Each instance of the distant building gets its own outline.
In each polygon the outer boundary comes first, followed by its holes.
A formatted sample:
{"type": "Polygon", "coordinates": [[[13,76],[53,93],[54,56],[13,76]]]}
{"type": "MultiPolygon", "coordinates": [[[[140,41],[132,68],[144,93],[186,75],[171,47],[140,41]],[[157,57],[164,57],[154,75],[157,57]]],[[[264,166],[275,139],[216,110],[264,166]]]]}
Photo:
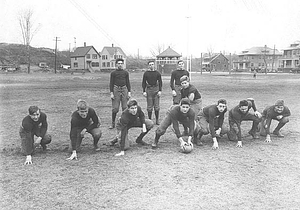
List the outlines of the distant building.
{"type": "Polygon", "coordinates": [[[279,58],[283,55],[278,50],[270,48],[266,46],[264,47],[253,47],[249,49],[245,50],[238,54],[238,60],[233,61],[233,70],[238,71],[250,71],[255,69],[259,72],[265,71],[266,70],[270,72],[271,71],[276,71],[279,66],[279,58]]]}
{"type": "Polygon", "coordinates": [[[86,70],[91,72],[100,71],[100,56],[96,49],[92,46],[86,46],[86,43],[84,43],[84,45],[85,46],[76,48],[74,52],[71,55],[71,69],[74,70],[86,70]]]}
{"type": "Polygon", "coordinates": [[[163,74],[170,74],[172,71],[173,70],[177,68],[177,62],[182,59],[181,58],[182,56],[169,47],[167,49],[158,55],[156,57],[156,69],[162,73],[163,74]]]}
{"type": "Polygon", "coordinates": [[[298,43],[291,44],[288,48],[283,49],[283,55],[279,60],[279,70],[283,71],[284,72],[289,72],[295,68],[299,68],[300,66],[300,42],[298,43]]]}
{"type": "Polygon", "coordinates": [[[221,53],[217,54],[216,54],[211,57],[204,57],[203,60],[202,65],[202,69],[206,71],[228,71],[229,67],[229,59],[226,57],[221,53]]]}
{"type": "Polygon", "coordinates": [[[106,71],[115,69],[115,63],[116,59],[120,58],[124,59],[124,70],[126,67],[126,55],[123,50],[119,47],[114,47],[114,45],[110,46],[112,47],[104,46],[100,54],[101,56],[101,71],[106,71]]]}

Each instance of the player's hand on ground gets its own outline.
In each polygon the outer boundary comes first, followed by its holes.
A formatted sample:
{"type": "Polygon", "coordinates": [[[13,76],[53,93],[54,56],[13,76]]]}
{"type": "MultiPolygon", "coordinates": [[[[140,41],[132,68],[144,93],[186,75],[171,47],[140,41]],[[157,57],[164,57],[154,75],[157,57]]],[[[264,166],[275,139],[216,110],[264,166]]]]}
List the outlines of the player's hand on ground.
{"type": "Polygon", "coordinates": [[[75,160],[73,159],[77,160],[77,155],[76,151],[73,151],[71,156],[68,158],[66,159],[69,160],[75,160]]]}
{"type": "Polygon", "coordinates": [[[186,145],[188,144],[184,141],[183,140],[180,144],[180,146],[181,148],[185,146],[186,145]]]}
{"type": "Polygon", "coordinates": [[[219,142],[214,142],[212,148],[214,150],[218,149],[219,148],[218,143],[219,142]]]}
{"type": "Polygon", "coordinates": [[[158,91],[157,96],[160,97],[161,95],[161,91],[158,91]]]}
{"type": "Polygon", "coordinates": [[[128,92],[128,99],[132,98],[131,97],[131,92],[128,92]]]}
{"type": "Polygon", "coordinates": [[[31,165],[32,163],[32,159],[31,155],[27,155],[26,158],[24,165],[31,165]]]}
{"type": "Polygon", "coordinates": [[[272,142],[272,141],[269,134],[266,136],[265,142],[269,142],[268,143],[272,142]]]}
{"type": "Polygon", "coordinates": [[[116,154],[115,156],[124,156],[125,154],[124,150],[123,152],[122,150],[121,152],[116,154]]]}
{"type": "Polygon", "coordinates": [[[177,94],[175,90],[172,90],[172,94],[174,98],[177,94]]]}
{"type": "Polygon", "coordinates": [[[147,97],[147,93],[145,92],[143,92],[143,96],[146,97],[147,97]]]}
{"type": "Polygon", "coordinates": [[[192,136],[189,136],[187,142],[187,144],[192,146],[193,149],[192,136]]]}
{"type": "Polygon", "coordinates": [[[215,150],[219,148],[218,146],[218,142],[216,137],[214,137],[213,140],[213,144],[212,149],[215,150]]]}
{"type": "Polygon", "coordinates": [[[242,141],[238,141],[237,145],[235,146],[241,148],[242,148],[242,141]]]}
{"type": "Polygon", "coordinates": [[[280,120],[284,117],[282,115],[278,115],[276,118],[279,120],[280,120]]]}
{"type": "Polygon", "coordinates": [[[38,137],[35,141],[34,143],[36,144],[40,144],[42,139],[42,137],[38,137]]]}

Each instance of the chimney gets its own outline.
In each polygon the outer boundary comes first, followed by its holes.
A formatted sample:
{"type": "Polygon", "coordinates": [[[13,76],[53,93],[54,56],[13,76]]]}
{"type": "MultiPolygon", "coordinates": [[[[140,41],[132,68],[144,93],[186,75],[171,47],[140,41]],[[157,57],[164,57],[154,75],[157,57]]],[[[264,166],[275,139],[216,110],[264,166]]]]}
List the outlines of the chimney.
{"type": "Polygon", "coordinates": [[[114,44],[112,44],[112,47],[114,47],[114,44]]]}
{"type": "Polygon", "coordinates": [[[84,42],[84,47],[86,47],[86,42],[84,42]]]}

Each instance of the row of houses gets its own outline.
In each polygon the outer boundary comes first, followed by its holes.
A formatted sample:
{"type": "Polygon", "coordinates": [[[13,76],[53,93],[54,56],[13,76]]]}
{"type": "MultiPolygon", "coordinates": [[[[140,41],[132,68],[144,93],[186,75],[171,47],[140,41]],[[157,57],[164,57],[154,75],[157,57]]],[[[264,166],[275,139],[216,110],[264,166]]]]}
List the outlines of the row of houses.
{"type": "Polygon", "coordinates": [[[85,42],[83,47],[77,47],[70,57],[71,59],[71,69],[74,70],[87,70],[91,72],[100,71],[110,70],[115,68],[115,60],[118,58],[123,58],[125,66],[126,66],[126,56],[123,50],[119,47],[114,47],[114,45],[113,44],[110,48],[109,46],[105,46],[100,53],[92,46],[86,46],[85,42]]]}
{"type": "MultiPolygon", "coordinates": [[[[253,47],[243,51],[235,56],[225,56],[224,54],[220,53],[210,55],[206,54],[204,55],[199,64],[199,68],[206,71],[227,71],[231,70],[236,71],[249,71],[253,70],[262,71],[278,71],[289,72],[295,68],[299,68],[300,62],[300,43],[293,43],[288,48],[283,49],[283,53],[274,48],[273,49],[266,46],[262,47],[253,47]]],[[[71,54],[71,70],[87,70],[91,72],[100,71],[108,71],[115,68],[115,60],[122,57],[126,68],[126,55],[122,49],[113,45],[109,47],[108,46],[104,47],[100,53],[92,46],[88,46],[84,43],[84,47],[79,47],[71,54]]],[[[178,53],[170,47],[169,47],[158,55],[156,57],[156,68],[162,73],[168,73],[175,69],[178,61],[182,59],[182,55],[178,53]]]]}

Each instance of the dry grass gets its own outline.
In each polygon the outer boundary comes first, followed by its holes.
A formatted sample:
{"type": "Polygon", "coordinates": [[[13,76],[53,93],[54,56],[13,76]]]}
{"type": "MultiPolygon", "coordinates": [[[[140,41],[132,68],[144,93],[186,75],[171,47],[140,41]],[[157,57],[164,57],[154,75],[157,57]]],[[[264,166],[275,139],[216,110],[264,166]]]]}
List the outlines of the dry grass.
{"type": "MultiPolygon", "coordinates": [[[[299,168],[300,164],[299,145],[299,135],[300,115],[298,111],[300,83],[300,75],[278,74],[259,75],[255,81],[250,74],[193,74],[192,82],[202,93],[204,106],[214,103],[220,98],[228,99],[230,109],[245,97],[253,97],[260,112],[266,106],[274,103],[278,98],[282,98],[291,110],[290,123],[281,131],[287,136],[283,139],[274,138],[271,144],[263,142],[263,138],[254,141],[247,134],[250,123],[243,123],[244,148],[235,148],[235,143],[223,138],[219,141],[220,150],[211,151],[211,138],[205,135],[203,147],[196,147],[193,152],[187,155],[178,152],[178,144],[174,134],[169,130],[161,139],[160,148],[156,150],[146,147],[139,147],[133,142],[140,129],[130,130],[131,148],[124,157],[113,157],[119,149],[103,146],[116,132],[108,129],[111,117],[111,105],[108,86],[109,74],[80,74],[16,74],[0,75],[1,105],[0,119],[1,153],[1,209],[297,209],[300,204],[299,198],[300,188],[299,168]],[[65,161],[69,154],[67,150],[69,143],[70,115],[76,109],[76,102],[79,98],[86,99],[99,115],[102,122],[101,152],[93,153],[91,140],[85,140],[78,161],[65,161]],[[18,131],[21,121],[27,114],[28,107],[33,104],[37,105],[48,114],[49,132],[54,137],[47,153],[37,152],[33,158],[33,166],[22,166],[25,159],[19,152],[19,140],[18,131]]],[[[142,73],[130,73],[133,95],[145,111],[146,105],[145,100],[142,96],[141,81],[142,73]]],[[[163,76],[163,93],[161,104],[161,119],[171,103],[169,76],[163,76]]],[[[144,139],[150,143],[154,137],[154,128],[144,139]]]]}

